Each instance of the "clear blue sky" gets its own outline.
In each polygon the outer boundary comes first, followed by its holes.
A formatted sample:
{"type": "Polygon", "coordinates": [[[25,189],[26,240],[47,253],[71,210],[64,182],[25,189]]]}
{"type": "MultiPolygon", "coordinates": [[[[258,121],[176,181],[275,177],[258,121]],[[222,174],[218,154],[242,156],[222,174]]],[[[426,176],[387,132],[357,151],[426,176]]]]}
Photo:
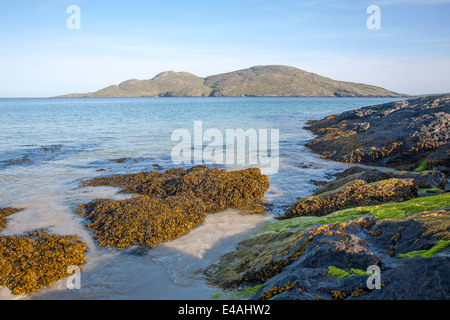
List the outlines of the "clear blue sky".
{"type": "Polygon", "coordinates": [[[394,91],[411,94],[450,92],[450,0],[295,0],[229,0],[225,1],[183,0],[158,1],[150,0],[105,1],[101,0],[0,0],[0,97],[44,97],[76,92],[91,92],[132,78],[143,79],[153,78],[157,73],[168,70],[185,71],[204,76],[260,65],[279,64],[293,66],[338,80],[366,83],[381,86],[394,91]],[[381,10],[381,30],[369,30],[365,24],[370,15],[366,12],[368,5],[378,5],[381,10]],[[78,5],[81,11],[81,30],[69,30],[65,24],[70,15],[66,11],[70,5],[78,5]]]}

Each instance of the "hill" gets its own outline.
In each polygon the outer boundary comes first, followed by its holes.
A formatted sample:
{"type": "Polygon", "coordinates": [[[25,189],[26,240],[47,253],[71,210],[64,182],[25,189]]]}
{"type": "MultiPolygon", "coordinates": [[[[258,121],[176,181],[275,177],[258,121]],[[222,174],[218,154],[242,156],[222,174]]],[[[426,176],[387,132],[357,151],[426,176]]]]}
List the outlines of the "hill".
{"type": "Polygon", "coordinates": [[[123,82],[118,85],[113,85],[93,93],[64,95],[59,97],[205,97],[210,96],[214,97],[227,96],[237,97],[244,96],[275,97],[402,97],[406,95],[390,91],[379,87],[363,84],[348,82],[338,81],[292,67],[272,65],[274,66],[258,66],[247,69],[202,78],[186,72],[179,72],[167,71],[159,74],[151,80],[140,80],[134,79],[123,82]]]}

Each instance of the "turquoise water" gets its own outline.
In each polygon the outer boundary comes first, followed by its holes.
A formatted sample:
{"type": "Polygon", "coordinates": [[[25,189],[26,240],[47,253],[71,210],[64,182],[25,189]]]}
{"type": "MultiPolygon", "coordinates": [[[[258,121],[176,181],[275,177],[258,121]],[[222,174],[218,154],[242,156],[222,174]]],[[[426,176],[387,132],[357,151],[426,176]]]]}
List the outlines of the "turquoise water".
{"type": "MultiPolygon", "coordinates": [[[[132,256],[96,247],[84,227],[81,218],[73,215],[72,211],[77,202],[86,202],[98,197],[120,197],[112,188],[82,189],[78,187],[78,180],[104,175],[152,170],[156,163],[166,169],[177,167],[172,163],[171,150],[178,144],[170,139],[175,129],[184,129],[194,133],[194,121],[203,121],[203,130],[217,129],[225,133],[226,129],[278,129],[280,134],[279,154],[280,160],[278,173],[270,176],[271,186],[266,199],[273,204],[269,217],[279,214],[299,197],[309,195],[315,188],[309,181],[323,179],[326,173],[342,169],[345,165],[323,160],[305,150],[304,144],[314,137],[302,128],[306,121],[366,106],[390,102],[394,99],[332,98],[130,98],[96,99],[0,99],[0,207],[15,207],[26,209],[12,216],[3,234],[15,234],[38,228],[46,228],[61,234],[79,234],[88,244],[90,249],[84,286],[85,290],[75,292],[64,290],[66,299],[79,298],[129,297],[124,287],[130,288],[131,283],[140,282],[124,275],[124,271],[132,264],[136,275],[144,272],[150,283],[152,271],[155,275],[165,271],[169,275],[167,284],[161,286],[173,288],[166,296],[183,299],[192,296],[193,288],[197,298],[204,298],[211,293],[202,284],[179,284],[186,270],[174,268],[177,264],[172,253],[152,253],[146,258],[132,256]],[[115,287],[105,279],[113,277],[120,274],[115,287]],[[102,262],[111,266],[98,268],[102,262]],[[305,169],[300,163],[312,166],[305,169]]],[[[262,222],[227,213],[211,223],[221,223],[225,230],[239,221],[250,229],[262,222]]],[[[131,291],[141,293],[137,298],[153,298],[151,288],[131,291]]],[[[50,289],[31,297],[52,298],[56,293],[50,289]]],[[[11,297],[3,290],[1,297],[11,297]]],[[[182,247],[190,244],[176,242],[182,247]]],[[[240,169],[239,165],[227,169],[240,169]]],[[[202,268],[209,261],[202,261],[202,268]]],[[[229,234],[224,231],[223,239],[229,234]]],[[[185,264],[181,259],[178,264],[185,264]]]]}

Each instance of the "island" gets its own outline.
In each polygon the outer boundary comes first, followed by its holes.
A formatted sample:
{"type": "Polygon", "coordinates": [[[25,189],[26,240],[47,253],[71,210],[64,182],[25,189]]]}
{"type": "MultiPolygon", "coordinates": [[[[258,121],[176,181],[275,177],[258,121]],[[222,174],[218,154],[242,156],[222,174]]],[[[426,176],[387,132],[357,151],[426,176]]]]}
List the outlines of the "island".
{"type": "Polygon", "coordinates": [[[125,81],[118,85],[112,85],[98,91],[89,93],[77,93],[58,96],[58,98],[107,97],[394,97],[392,98],[409,96],[371,85],[332,80],[328,78],[293,67],[278,65],[271,65],[267,66],[257,66],[247,69],[202,78],[187,72],[164,71],[150,80],[143,80],[133,79],[125,81]]]}

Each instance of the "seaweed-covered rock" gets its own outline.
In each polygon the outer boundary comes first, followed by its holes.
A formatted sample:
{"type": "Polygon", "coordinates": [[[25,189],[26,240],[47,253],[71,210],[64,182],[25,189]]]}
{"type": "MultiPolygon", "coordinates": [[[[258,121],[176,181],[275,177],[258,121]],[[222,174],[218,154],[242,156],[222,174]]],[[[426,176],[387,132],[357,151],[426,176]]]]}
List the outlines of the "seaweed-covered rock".
{"type": "Polygon", "coordinates": [[[156,244],[176,238],[186,233],[202,222],[205,216],[205,207],[202,201],[198,199],[179,196],[162,199],[145,196],[138,196],[131,199],[117,201],[102,199],[95,200],[85,205],[79,205],[77,213],[85,217],[89,222],[87,226],[93,233],[94,239],[98,241],[99,245],[120,248],[130,247],[136,245],[148,247],[154,247],[156,244]]]}
{"type": "Polygon", "coordinates": [[[342,172],[332,175],[336,178],[334,180],[322,183],[321,187],[314,192],[313,196],[318,196],[321,194],[335,190],[354,181],[359,180],[365,181],[366,183],[370,183],[394,178],[399,179],[408,179],[413,181],[417,189],[436,188],[444,189],[446,183],[448,178],[444,173],[432,170],[427,170],[419,172],[410,172],[404,171],[386,172],[376,169],[354,166],[347,169],[342,172]]]}
{"type": "Polygon", "coordinates": [[[294,232],[279,233],[281,234],[271,233],[265,234],[245,239],[238,246],[236,250],[220,258],[220,262],[210,267],[205,271],[209,283],[224,288],[237,288],[243,284],[252,285],[256,283],[263,283],[278,274],[288,265],[297,259],[310,244],[305,229],[294,232]]]}
{"type": "Polygon", "coordinates": [[[79,205],[78,213],[84,216],[88,221],[88,228],[94,232],[94,238],[103,246],[110,246],[121,248],[137,245],[148,247],[152,247],[159,243],[176,238],[186,233],[203,221],[206,213],[214,212],[230,208],[242,208],[253,205],[262,198],[269,187],[269,179],[258,169],[249,169],[238,171],[230,171],[215,169],[210,169],[205,166],[197,166],[189,170],[179,169],[172,169],[165,172],[142,172],[135,174],[96,178],[81,184],[87,186],[112,186],[121,187],[123,192],[139,194],[131,199],[120,201],[115,201],[102,199],[93,201],[84,205],[79,205]]]}
{"type": "MultiPolygon", "coordinates": [[[[50,234],[44,229],[29,232],[24,235],[4,236],[0,236],[0,287],[7,287],[15,295],[32,293],[37,290],[51,285],[55,282],[69,275],[68,270],[68,266],[79,266],[85,262],[85,252],[87,248],[86,244],[79,240],[79,236],[65,236],[50,234]]],[[[0,209],[0,232],[6,223],[6,217],[22,210],[13,208],[0,209]]]]}
{"type": "Polygon", "coordinates": [[[79,266],[85,262],[85,252],[87,249],[86,245],[76,236],[63,236],[50,234],[45,230],[39,230],[18,236],[0,236],[0,286],[4,286],[10,289],[13,294],[29,294],[37,290],[51,285],[58,280],[68,276],[68,270],[69,266],[79,266]]]}
{"type": "Polygon", "coordinates": [[[446,207],[450,204],[448,195],[440,195],[429,199],[419,198],[426,205],[418,206],[418,199],[408,201],[408,210],[403,214],[392,215],[386,211],[393,207],[389,204],[359,208],[360,215],[344,220],[337,219],[337,215],[348,217],[346,209],[332,214],[325,221],[339,220],[335,223],[330,222],[312,227],[306,222],[313,217],[294,218],[292,224],[287,220],[274,222],[290,226],[289,228],[270,228],[241,242],[234,251],[221,258],[217,265],[212,266],[205,273],[210,283],[228,290],[259,284],[259,291],[249,299],[276,299],[289,300],[306,299],[310,300],[319,299],[450,299],[448,282],[450,257],[450,210],[446,207]],[[368,271],[373,265],[380,268],[380,289],[373,290],[367,284],[373,274],[368,271]],[[445,207],[439,209],[423,210],[424,207],[435,208],[438,202],[445,207]]]}
{"type": "Polygon", "coordinates": [[[383,180],[371,183],[367,183],[361,180],[352,181],[337,189],[314,196],[303,198],[292,205],[285,213],[284,218],[290,218],[300,216],[323,216],[338,210],[353,207],[375,205],[387,202],[408,200],[417,197],[417,189],[413,182],[409,180],[394,179],[383,180]]]}
{"type": "Polygon", "coordinates": [[[377,222],[370,233],[370,237],[366,241],[370,244],[379,248],[385,255],[395,256],[415,251],[428,250],[432,248],[438,240],[450,240],[450,209],[440,209],[442,210],[422,211],[401,219],[388,219],[377,222]]]}
{"type": "Polygon", "coordinates": [[[255,168],[237,171],[230,171],[215,169],[210,169],[205,166],[196,166],[187,171],[181,168],[168,170],[165,172],[141,172],[136,174],[120,175],[98,178],[82,183],[85,186],[113,186],[122,188],[124,193],[135,193],[151,197],[164,198],[171,196],[184,195],[200,199],[205,203],[207,213],[223,210],[230,207],[237,208],[243,207],[262,198],[269,187],[269,178],[261,174],[260,170],[255,168]]]}
{"type": "Polygon", "coordinates": [[[324,183],[319,189],[315,191],[313,195],[317,196],[326,192],[332,191],[337,189],[351,182],[358,180],[365,181],[366,183],[370,183],[394,178],[394,173],[390,172],[383,172],[379,170],[375,169],[368,169],[355,166],[347,169],[340,173],[335,174],[335,180],[324,183]]]}
{"type": "Polygon", "coordinates": [[[360,238],[349,233],[347,229],[360,231],[367,226],[366,219],[362,219],[349,224],[335,224],[316,227],[310,230],[304,229],[279,233],[267,233],[246,239],[238,245],[237,250],[222,257],[219,263],[210,267],[206,272],[210,283],[223,288],[236,288],[243,284],[250,285],[257,283],[263,283],[283,272],[287,267],[292,265],[301,269],[316,269],[325,268],[336,263],[345,268],[357,268],[379,263],[379,259],[360,238]]]}
{"type": "Polygon", "coordinates": [[[306,146],[328,159],[349,163],[361,163],[369,165],[385,166],[403,170],[413,170],[426,159],[430,158],[430,167],[448,173],[449,168],[450,136],[450,95],[433,96],[389,103],[346,112],[340,115],[333,115],[318,121],[310,121],[306,127],[318,136],[306,146]]]}

